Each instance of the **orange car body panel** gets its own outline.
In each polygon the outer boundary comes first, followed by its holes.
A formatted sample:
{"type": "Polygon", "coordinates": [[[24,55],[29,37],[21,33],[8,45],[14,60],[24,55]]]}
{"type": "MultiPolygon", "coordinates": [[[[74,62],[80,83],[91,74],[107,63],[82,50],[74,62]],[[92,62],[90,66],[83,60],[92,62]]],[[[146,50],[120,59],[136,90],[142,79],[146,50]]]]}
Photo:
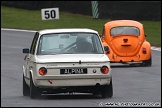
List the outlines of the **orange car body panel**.
{"type": "Polygon", "coordinates": [[[151,46],[149,42],[145,40],[147,39],[146,38],[143,25],[139,22],[132,20],[114,20],[116,21],[111,21],[106,23],[103,28],[102,35],[101,39],[104,46],[108,46],[110,50],[110,53],[106,55],[109,57],[109,58],[111,62],[130,62],[135,61],[133,62],[138,62],[150,59],[151,55],[151,46]],[[139,35],[125,34],[119,34],[114,36],[110,33],[112,29],[118,27],[133,27],[138,28],[139,32],[139,35]],[[146,50],[146,53],[143,53],[143,48],[147,49],[146,50]]]}

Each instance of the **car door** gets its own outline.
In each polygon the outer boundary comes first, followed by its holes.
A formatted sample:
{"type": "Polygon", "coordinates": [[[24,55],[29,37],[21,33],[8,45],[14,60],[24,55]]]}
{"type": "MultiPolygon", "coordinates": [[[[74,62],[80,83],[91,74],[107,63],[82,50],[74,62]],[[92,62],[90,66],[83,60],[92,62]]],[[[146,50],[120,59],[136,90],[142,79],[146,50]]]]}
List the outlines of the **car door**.
{"type": "Polygon", "coordinates": [[[33,60],[36,50],[37,43],[38,41],[39,34],[40,33],[36,32],[33,39],[30,49],[30,50],[28,55],[26,55],[25,60],[27,65],[26,66],[26,77],[29,78],[30,76],[30,71],[33,65],[33,60]]]}

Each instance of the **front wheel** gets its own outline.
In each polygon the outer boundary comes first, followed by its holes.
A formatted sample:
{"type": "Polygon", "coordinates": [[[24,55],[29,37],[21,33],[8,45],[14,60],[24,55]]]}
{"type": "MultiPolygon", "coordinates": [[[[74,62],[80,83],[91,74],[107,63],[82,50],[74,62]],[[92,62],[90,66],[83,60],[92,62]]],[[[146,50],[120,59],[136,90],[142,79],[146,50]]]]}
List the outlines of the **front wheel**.
{"type": "Polygon", "coordinates": [[[103,85],[101,88],[101,94],[103,98],[111,98],[113,95],[113,90],[112,79],[111,77],[110,84],[108,85],[103,85]]]}

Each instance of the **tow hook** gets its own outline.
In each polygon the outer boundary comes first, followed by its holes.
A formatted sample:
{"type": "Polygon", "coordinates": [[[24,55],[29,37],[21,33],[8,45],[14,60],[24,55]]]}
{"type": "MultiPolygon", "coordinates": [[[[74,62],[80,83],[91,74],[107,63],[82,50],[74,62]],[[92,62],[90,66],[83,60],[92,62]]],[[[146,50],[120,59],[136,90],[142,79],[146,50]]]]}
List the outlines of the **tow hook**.
{"type": "Polygon", "coordinates": [[[52,81],[48,80],[49,83],[52,84],[52,81]]]}

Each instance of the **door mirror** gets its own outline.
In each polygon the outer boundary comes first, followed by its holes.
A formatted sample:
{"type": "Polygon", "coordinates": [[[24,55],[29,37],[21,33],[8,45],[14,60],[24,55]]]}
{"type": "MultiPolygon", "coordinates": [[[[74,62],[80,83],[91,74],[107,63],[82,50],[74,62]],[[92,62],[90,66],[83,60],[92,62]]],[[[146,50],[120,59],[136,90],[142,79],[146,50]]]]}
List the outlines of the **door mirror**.
{"type": "Polygon", "coordinates": [[[29,49],[28,48],[24,48],[23,51],[23,53],[29,53],[29,49]]]}
{"type": "Polygon", "coordinates": [[[104,51],[105,49],[107,55],[108,53],[109,55],[110,51],[108,46],[104,46],[104,51]]]}

